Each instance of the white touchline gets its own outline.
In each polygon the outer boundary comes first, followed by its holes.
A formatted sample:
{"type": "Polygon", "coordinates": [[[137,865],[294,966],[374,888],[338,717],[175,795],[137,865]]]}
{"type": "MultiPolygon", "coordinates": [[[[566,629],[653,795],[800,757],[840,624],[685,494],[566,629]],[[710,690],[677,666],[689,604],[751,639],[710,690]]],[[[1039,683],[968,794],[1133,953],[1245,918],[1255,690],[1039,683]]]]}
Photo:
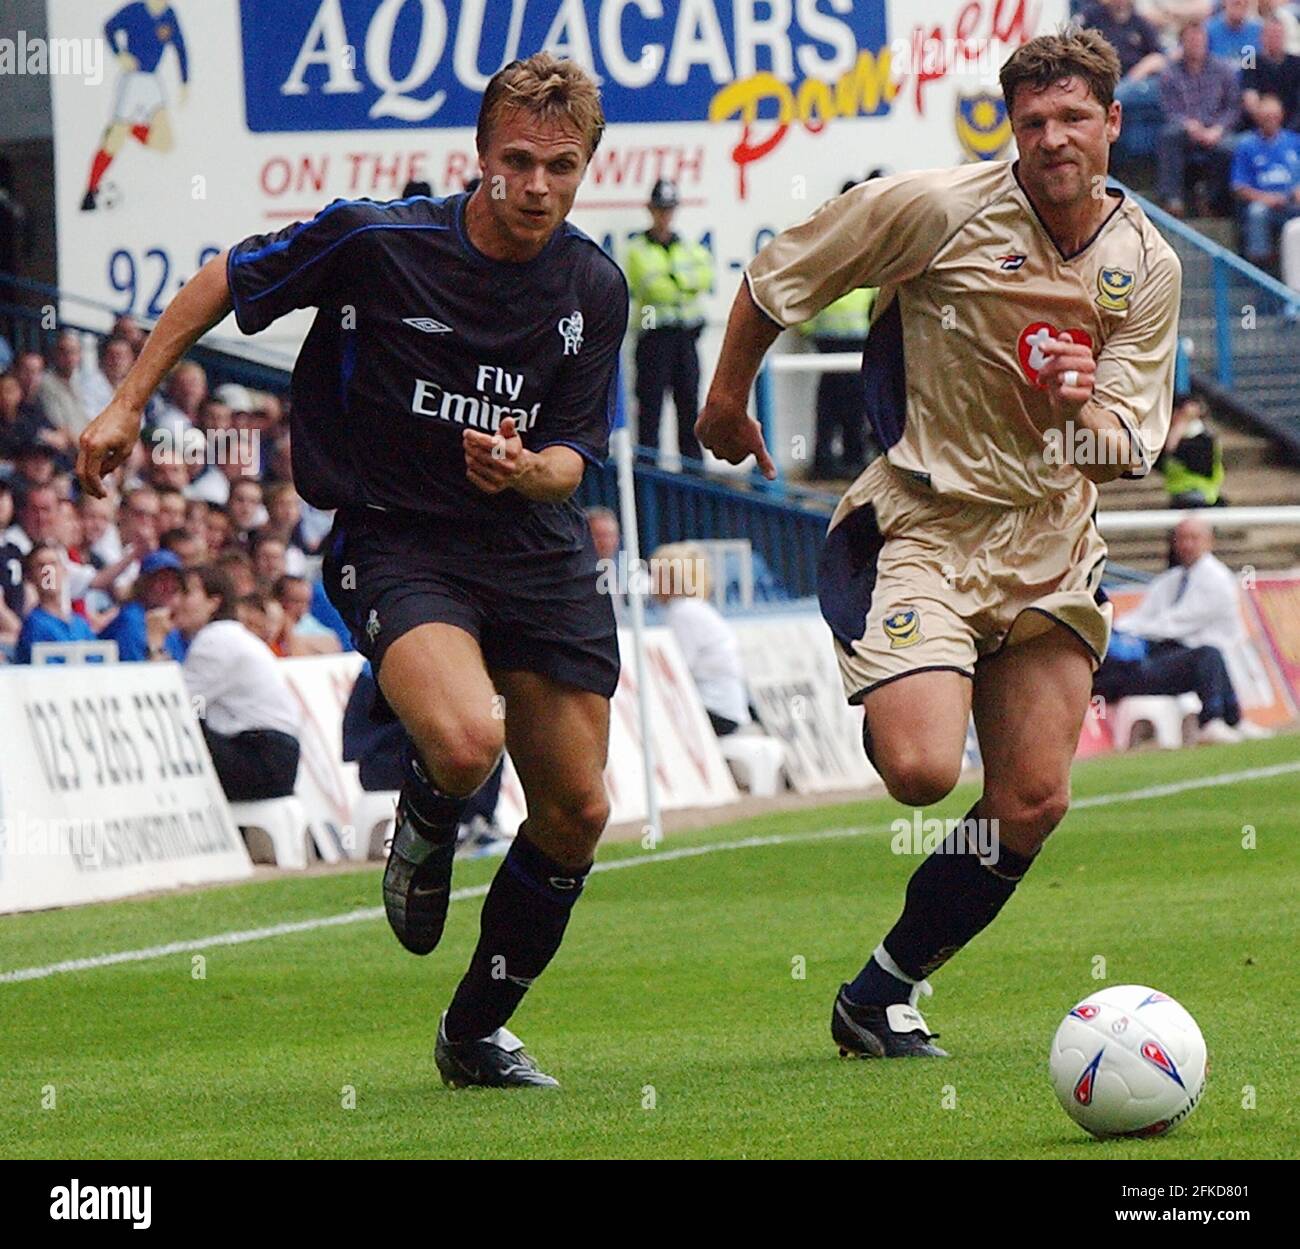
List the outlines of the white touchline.
{"type": "MultiPolygon", "coordinates": [[[[375,920],[384,916],[384,907],[368,907],[336,915],[230,932],[196,939],[0,972],[0,983],[13,983],[226,946],[234,946],[281,936],[375,920]]],[[[592,872],[604,872],[724,852],[888,833],[892,825],[883,824],[870,827],[849,827],[796,834],[773,834],[647,853],[595,864],[592,872]]],[[[1078,799],[1072,803],[1072,810],[1139,801],[1185,792],[1300,772],[1300,761],[1292,762],[1078,799]]],[[[452,890],[451,902],[485,896],[488,884],[452,890]]]]}

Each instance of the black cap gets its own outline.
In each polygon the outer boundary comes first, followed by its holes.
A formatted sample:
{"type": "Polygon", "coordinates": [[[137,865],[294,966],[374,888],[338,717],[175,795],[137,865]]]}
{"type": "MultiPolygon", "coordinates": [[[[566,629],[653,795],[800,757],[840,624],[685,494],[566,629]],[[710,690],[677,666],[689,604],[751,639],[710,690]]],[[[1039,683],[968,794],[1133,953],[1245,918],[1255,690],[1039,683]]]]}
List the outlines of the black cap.
{"type": "Polygon", "coordinates": [[[679,192],[675,183],[667,179],[660,179],[655,183],[650,196],[649,205],[654,208],[665,209],[677,208],[679,202],[679,192]]]}

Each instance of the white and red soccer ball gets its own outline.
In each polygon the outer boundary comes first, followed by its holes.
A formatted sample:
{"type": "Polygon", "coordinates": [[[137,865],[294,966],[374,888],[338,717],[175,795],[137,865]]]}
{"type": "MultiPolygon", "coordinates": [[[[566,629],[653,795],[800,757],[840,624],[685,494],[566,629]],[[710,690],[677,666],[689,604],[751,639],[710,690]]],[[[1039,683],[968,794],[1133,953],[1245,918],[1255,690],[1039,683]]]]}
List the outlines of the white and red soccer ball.
{"type": "Polygon", "coordinates": [[[1156,1136],[1172,1130],[1187,1118],[1198,1103],[1205,1085],[1207,1061],[1205,1041],[1193,1017],[1171,997],[1145,986],[1127,985],[1103,989],[1084,998],[1065,1016],[1052,1042],[1049,1064],[1055,1092],[1066,1113],[1085,1130],[1100,1138],[1156,1136]]]}

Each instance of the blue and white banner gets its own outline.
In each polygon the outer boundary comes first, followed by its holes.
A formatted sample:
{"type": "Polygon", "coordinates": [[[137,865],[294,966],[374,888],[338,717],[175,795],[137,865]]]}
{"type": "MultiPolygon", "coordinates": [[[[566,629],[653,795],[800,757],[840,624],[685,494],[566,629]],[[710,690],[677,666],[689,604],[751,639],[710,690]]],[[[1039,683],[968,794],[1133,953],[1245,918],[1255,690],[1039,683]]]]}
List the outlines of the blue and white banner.
{"type": "MultiPolygon", "coordinates": [[[[897,170],[1006,156],[1011,140],[995,78],[1009,50],[1065,19],[1067,0],[133,0],[49,0],[49,35],[99,50],[99,74],[60,72],[53,77],[61,286],[144,317],[156,317],[203,260],[234,241],[311,216],[332,198],[395,198],[409,180],[429,181],[437,193],[455,192],[478,172],[473,127],[485,83],[508,60],[546,48],[575,59],[599,78],[609,125],[575,205],[573,220],[620,259],[629,237],[649,224],[644,205],[655,180],[673,178],[682,194],[677,228],[713,249],[720,276],[708,312],[720,322],[747,262],[768,238],[874,167],[897,170]]],[[[298,345],[309,321],[302,313],[273,328],[264,338],[288,351],[298,345]]]]}

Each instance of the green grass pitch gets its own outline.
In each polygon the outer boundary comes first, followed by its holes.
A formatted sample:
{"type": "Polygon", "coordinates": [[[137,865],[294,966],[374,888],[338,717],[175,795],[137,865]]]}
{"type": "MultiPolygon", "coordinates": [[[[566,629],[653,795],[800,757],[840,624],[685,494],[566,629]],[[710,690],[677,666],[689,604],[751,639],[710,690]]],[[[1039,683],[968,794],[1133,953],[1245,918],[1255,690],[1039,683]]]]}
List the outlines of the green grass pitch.
{"type": "MultiPolygon", "coordinates": [[[[206,978],[194,979],[189,952],[0,985],[0,1157],[638,1157],[1293,1158],[1300,1091],[1295,977],[1300,879],[1300,770],[1185,789],[1186,782],[1296,764],[1296,737],[1232,747],[1110,758],[1076,768],[1075,800],[1169,786],[1174,791],[1075,808],[999,921],[941,973],[923,1012],[953,1056],[949,1061],[848,1062],[838,1059],[827,1029],[832,996],[894,919],[916,859],[891,853],[888,823],[905,812],[882,800],[770,816],[668,839],[661,851],[780,836],[794,840],[648,862],[593,877],[560,955],[513,1022],[533,1053],[565,1086],[557,1093],[444,1090],[431,1061],[433,1031],[476,939],[478,899],[455,901],[443,946],[426,960],[402,952],[381,918],[204,950],[206,978]],[[1058,1109],[1045,1070],[1050,1037],[1064,1012],[1094,986],[1149,983],[1177,997],[1200,1021],[1212,1061],[1206,1097],[1187,1123],[1164,1140],[1101,1143],[1084,1136],[1058,1109]],[[812,833],[853,828],[879,831],[818,839],[812,833]]],[[[340,913],[379,904],[378,868],[0,919],[0,972],[340,913]]],[[[458,863],[457,887],[485,884],[496,862],[458,863]]],[[[960,816],[975,790],[968,784],[932,814],[960,816]]],[[[605,847],[602,862],[650,857],[638,844],[605,847]]]]}

